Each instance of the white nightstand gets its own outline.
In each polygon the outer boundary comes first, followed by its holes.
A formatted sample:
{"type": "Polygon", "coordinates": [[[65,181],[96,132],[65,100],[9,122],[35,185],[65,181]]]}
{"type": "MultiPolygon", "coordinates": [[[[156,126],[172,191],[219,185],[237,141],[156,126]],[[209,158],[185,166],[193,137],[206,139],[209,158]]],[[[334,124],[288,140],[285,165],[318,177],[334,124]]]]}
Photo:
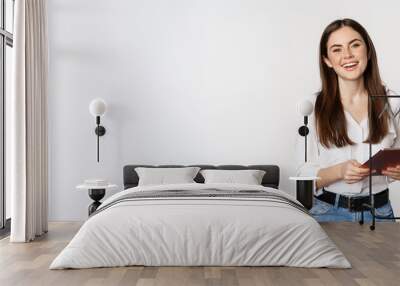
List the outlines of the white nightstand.
{"type": "Polygon", "coordinates": [[[88,190],[89,197],[95,201],[88,207],[88,211],[89,217],[101,204],[100,200],[103,198],[107,189],[112,189],[118,187],[115,184],[99,185],[98,186],[85,184],[81,184],[75,187],[79,190],[88,190]]]}

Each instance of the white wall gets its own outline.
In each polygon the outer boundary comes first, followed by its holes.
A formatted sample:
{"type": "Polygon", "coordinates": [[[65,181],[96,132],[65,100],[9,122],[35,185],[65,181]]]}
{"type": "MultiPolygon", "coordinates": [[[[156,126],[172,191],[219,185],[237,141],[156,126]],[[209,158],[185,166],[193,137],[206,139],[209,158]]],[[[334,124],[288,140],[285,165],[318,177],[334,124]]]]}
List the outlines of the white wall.
{"type": "Polygon", "coordinates": [[[400,40],[398,36],[398,1],[354,1],[340,0],[333,2],[320,1],[190,0],[107,1],[103,0],[49,0],[50,77],[49,96],[50,192],[50,220],[84,220],[87,215],[87,206],[90,202],[86,192],[75,190],[75,186],[86,178],[103,177],[122,186],[122,166],[129,163],[164,164],[191,164],[196,163],[219,164],[278,164],[281,168],[281,188],[293,192],[294,184],[287,178],[294,174],[293,151],[295,135],[302,120],[296,112],[296,101],[317,91],[319,87],[319,76],[317,55],[319,38],[325,26],[336,18],[351,17],[359,21],[367,28],[377,48],[382,76],[391,89],[400,90],[399,61],[400,40]],[[94,120],[88,112],[88,103],[95,97],[105,98],[110,107],[102,121],[108,132],[101,140],[101,163],[96,162],[96,138],[94,134],[94,120]]]}

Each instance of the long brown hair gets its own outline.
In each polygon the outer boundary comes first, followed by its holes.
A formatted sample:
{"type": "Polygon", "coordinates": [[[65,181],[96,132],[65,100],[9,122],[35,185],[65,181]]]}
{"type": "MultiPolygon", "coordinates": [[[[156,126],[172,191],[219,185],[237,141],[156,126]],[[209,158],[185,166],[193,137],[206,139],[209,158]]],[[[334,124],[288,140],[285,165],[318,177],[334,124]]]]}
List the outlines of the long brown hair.
{"type": "MultiPolygon", "coordinates": [[[[332,146],[341,147],[354,144],[347,135],[346,121],[343,106],[341,101],[337,75],[335,71],[327,66],[324,61],[324,57],[327,57],[327,43],[330,35],[335,31],[345,26],[352,28],[361,35],[367,47],[368,61],[366,69],[363,74],[364,80],[364,85],[369,95],[386,95],[386,89],[381,80],[378,67],[376,52],[373,43],[366,30],[357,22],[351,19],[341,19],[333,22],[327,26],[322,35],[319,50],[319,63],[322,86],[315,103],[315,118],[318,137],[321,144],[328,148],[332,146]]],[[[371,111],[369,115],[369,136],[365,142],[378,143],[384,138],[388,131],[388,114],[386,111],[382,113],[387,100],[386,96],[384,99],[375,99],[370,101],[371,105],[371,111]]]]}

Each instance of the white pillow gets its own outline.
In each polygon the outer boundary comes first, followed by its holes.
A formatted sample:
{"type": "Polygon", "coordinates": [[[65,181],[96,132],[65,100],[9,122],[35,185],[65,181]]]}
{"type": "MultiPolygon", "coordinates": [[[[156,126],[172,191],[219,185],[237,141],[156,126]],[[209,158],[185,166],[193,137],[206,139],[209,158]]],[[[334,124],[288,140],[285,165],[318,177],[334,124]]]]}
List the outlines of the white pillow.
{"type": "Polygon", "coordinates": [[[266,172],[261,170],[224,170],[207,169],[200,171],[205,180],[205,183],[231,183],[242,184],[257,185],[261,185],[264,176],[266,172]]]}
{"type": "Polygon", "coordinates": [[[152,185],[178,184],[190,183],[194,183],[194,179],[198,173],[200,169],[199,167],[190,167],[168,168],[156,168],[137,167],[135,170],[139,177],[139,186],[152,185]]]}

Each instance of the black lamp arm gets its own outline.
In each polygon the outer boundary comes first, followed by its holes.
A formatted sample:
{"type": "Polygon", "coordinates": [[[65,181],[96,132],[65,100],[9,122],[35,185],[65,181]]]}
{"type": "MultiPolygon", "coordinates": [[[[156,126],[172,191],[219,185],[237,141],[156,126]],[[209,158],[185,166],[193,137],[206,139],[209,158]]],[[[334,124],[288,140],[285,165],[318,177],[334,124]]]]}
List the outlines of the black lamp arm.
{"type": "Polygon", "coordinates": [[[304,125],[299,128],[298,132],[301,136],[305,137],[305,162],[307,162],[307,136],[309,133],[309,128],[307,127],[308,123],[308,116],[304,116],[304,125]]]}
{"type": "Polygon", "coordinates": [[[106,133],[106,129],[102,126],[100,124],[100,116],[96,116],[96,123],[97,127],[95,129],[95,133],[97,136],[97,162],[99,162],[99,137],[104,135],[106,133]]]}

